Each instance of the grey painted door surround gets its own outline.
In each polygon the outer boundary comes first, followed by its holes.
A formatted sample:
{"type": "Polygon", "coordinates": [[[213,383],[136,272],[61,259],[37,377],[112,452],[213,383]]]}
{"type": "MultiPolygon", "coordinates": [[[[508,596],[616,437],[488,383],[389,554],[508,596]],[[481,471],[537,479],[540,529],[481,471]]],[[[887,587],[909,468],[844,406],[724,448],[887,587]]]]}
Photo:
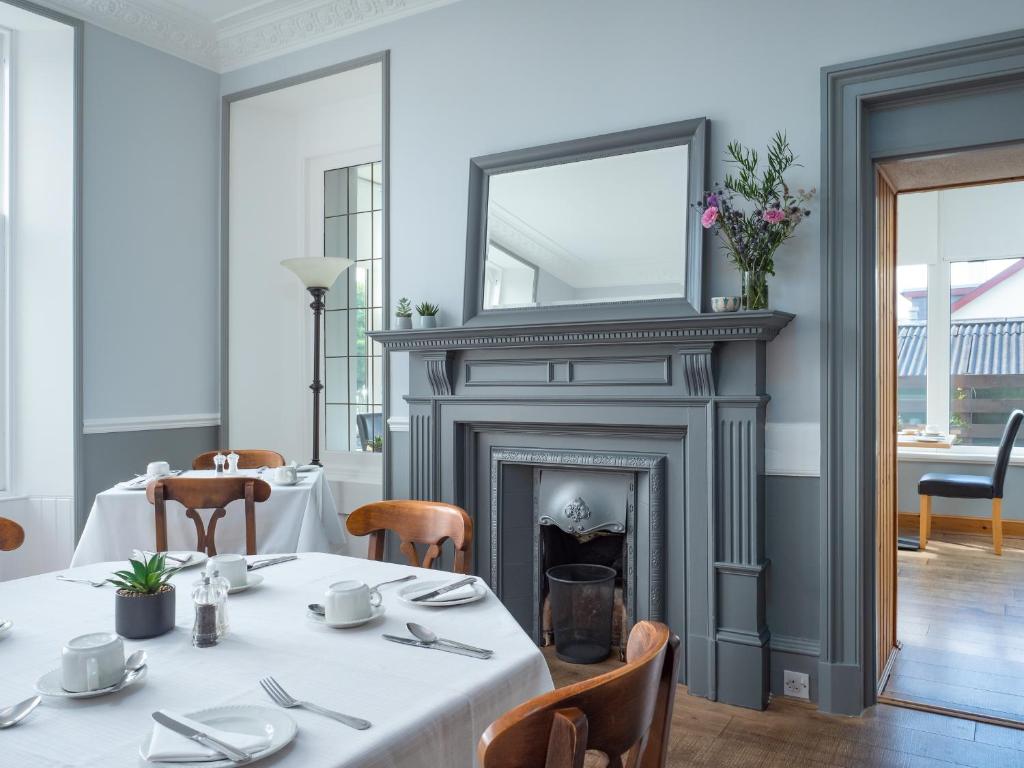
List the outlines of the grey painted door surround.
{"type": "Polygon", "coordinates": [[[822,72],[822,241],[825,250],[822,273],[822,314],[825,321],[822,343],[821,585],[821,653],[819,661],[819,708],[829,712],[857,714],[875,702],[875,543],[874,506],[875,468],[874,163],[881,160],[1024,140],[1024,30],[824,68],[822,72]]]}

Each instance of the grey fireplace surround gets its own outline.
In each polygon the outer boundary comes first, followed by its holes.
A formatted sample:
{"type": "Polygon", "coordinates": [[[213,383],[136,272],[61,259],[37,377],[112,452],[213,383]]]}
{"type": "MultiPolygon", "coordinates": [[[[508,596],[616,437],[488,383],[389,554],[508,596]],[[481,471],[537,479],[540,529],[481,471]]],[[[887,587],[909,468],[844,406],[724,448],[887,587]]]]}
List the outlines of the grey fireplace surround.
{"type": "MultiPolygon", "coordinates": [[[[640,554],[657,578],[637,580],[636,618],[662,618],[685,640],[680,678],[693,694],[757,709],[768,705],[770,632],[765,619],[764,476],[765,366],[768,344],[794,317],[785,312],[769,311],[671,318],[490,327],[481,326],[376,332],[371,335],[389,351],[409,351],[409,466],[391,468],[395,474],[407,473],[411,497],[458,503],[474,518],[474,571],[489,581],[500,598],[509,587],[493,559],[500,550],[497,492],[516,493],[496,488],[495,461],[503,460],[520,465],[614,466],[620,457],[634,457],[659,484],[659,530],[640,531],[646,547],[640,554]]],[[[533,573],[524,568],[522,578],[529,581],[533,573]]]]}

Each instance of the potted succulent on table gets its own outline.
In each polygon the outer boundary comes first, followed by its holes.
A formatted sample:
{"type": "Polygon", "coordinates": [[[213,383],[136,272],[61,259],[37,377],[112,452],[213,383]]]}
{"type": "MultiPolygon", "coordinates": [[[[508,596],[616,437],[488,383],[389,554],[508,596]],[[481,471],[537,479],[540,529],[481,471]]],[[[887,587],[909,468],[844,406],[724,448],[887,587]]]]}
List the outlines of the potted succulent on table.
{"type": "Polygon", "coordinates": [[[408,298],[403,297],[399,300],[395,310],[395,315],[397,322],[396,328],[400,329],[412,329],[412,305],[408,298]]]}
{"type": "Polygon", "coordinates": [[[419,316],[419,328],[432,328],[436,327],[436,317],[440,308],[436,305],[428,302],[421,302],[416,307],[416,311],[419,316]]]}
{"type": "Polygon", "coordinates": [[[143,560],[129,560],[131,570],[116,571],[109,580],[118,588],[115,595],[115,628],[118,634],[128,639],[142,639],[156,637],[170,631],[175,625],[176,596],[174,586],[167,582],[179,569],[167,568],[164,554],[156,554],[143,560]]]}

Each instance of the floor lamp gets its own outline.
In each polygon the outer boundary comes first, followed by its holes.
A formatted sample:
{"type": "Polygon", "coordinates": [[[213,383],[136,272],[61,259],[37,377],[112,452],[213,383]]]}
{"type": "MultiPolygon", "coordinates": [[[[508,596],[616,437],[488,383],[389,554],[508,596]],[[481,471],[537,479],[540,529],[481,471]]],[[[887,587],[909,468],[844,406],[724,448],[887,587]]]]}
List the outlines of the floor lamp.
{"type": "Polygon", "coordinates": [[[321,466],[319,454],[320,406],[320,394],[324,387],[320,377],[320,359],[322,318],[325,307],[324,296],[343,271],[355,264],[349,259],[333,257],[304,257],[283,260],[280,264],[293,272],[302,282],[314,299],[310,305],[314,315],[313,381],[310,386],[313,396],[313,457],[310,464],[321,466]]]}

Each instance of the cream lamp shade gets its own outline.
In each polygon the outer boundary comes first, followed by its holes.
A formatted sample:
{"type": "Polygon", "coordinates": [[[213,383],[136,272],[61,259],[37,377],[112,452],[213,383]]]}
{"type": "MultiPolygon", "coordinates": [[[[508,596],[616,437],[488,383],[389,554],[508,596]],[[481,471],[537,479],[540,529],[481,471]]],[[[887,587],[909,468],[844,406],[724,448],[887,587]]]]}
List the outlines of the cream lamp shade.
{"type": "Polygon", "coordinates": [[[288,259],[281,261],[281,265],[293,272],[307,288],[319,288],[330,289],[342,272],[354,264],[352,260],[336,257],[302,257],[288,259]]]}

